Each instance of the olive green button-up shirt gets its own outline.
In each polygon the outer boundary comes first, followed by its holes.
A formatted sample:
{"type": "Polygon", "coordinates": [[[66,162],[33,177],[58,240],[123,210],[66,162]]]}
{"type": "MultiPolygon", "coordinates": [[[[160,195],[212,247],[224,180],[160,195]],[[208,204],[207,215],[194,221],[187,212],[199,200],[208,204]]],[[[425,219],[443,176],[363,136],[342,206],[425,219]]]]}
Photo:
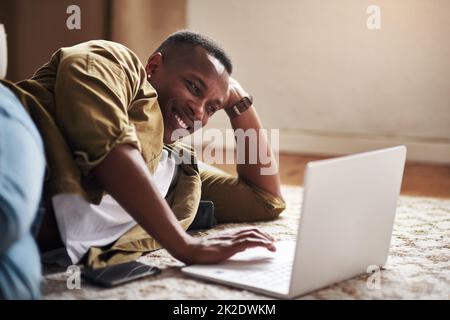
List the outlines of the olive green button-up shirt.
{"type": "Polygon", "coordinates": [[[100,189],[90,177],[90,170],[103,160],[117,144],[130,144],[139,149],[151,173],[156,170],[163,144],[163,126],[162,115],[158,104],[156,91],[147,80],[145,70],[138,58],[132,51],[120,44],[102,40],[94,40],[56,51],[49,62],[35,72],[32,78],[20,82],[15,85],[8,85],[16,94],[25,106],[36,124],[44,141],[48,166],[45,188],[47,198],[59,193],[80,193],[93,203],[99,203],[102,193],[100,189]]]}

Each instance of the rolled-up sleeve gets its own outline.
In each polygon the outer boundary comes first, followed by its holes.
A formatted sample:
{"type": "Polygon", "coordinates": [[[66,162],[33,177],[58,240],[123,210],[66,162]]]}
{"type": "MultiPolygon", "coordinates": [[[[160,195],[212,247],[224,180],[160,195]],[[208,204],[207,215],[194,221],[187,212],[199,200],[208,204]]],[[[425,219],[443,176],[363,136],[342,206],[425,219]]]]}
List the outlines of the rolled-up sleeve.
{"type": "Polygon", "coordinates": [[[140,145],[134,125],[129,120],[127,111],[131,98],[128,80],[120,66],[102,56],[90,53],[86,54],[73,54],[62,57],[58,67],[55,84],[55,120],[73,154],[74,159],[84,175],[89,174],[90,170],[102,161],[115,146],[121,144],[131,144],[141,151],[140,145]]]}

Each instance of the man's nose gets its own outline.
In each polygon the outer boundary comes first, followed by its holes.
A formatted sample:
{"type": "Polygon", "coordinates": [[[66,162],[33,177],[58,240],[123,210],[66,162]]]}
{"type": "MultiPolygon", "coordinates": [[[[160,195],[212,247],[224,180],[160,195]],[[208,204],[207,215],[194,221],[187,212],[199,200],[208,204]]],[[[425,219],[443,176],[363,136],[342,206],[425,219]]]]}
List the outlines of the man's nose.
{"type": "Polygon", "coordinates": [[[204,104],[202,103],[197,103],[199,104],[192,105],[191,108],[194,117],[194,121],[203,121],[204,113],[204,104]]]}

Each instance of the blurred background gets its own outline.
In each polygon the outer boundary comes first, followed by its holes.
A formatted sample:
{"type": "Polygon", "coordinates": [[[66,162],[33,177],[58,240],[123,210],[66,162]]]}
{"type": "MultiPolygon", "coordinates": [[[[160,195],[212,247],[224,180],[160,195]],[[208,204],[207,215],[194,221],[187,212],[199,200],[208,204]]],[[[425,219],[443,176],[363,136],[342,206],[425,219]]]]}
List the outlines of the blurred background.
{"type": "MultiPolygon", "coordinates": [[[[31,76],[59,48],[88,40],[101,38],[121,42],[137,53],[143,63],[165,37],[176,30],[188,28],[207,34],[221,43],[230,54],[234,63],[234,75],[255,98],[255,105],[265,127],[280,129],[280,168],[283,183],[300,184],[304,165],[309,160],[403,144],[408,147],[408,164],[402,189],[403,193],[450,197],[450,18],[450,0],[333,0],[329,1],[301,0],[270,1],[266,0],[168,0],[164,1],[148,0],[1,0],[0,5],[0,23],[4,24],[7,32],[9,61],[7,79],[15,81],[31,76]],[[76,4],[81,8],[81,30],[67,30],[67,6],[76,4]],[[369,16],[366,9],[373,4],[380,8],[381,29],[370,30],[366,23],[369,16]]],[[[215,116],[207,126],[223,129],[230,128],[226,115],[222,113],[215,116]]],[[[223,170],[233,170],[228,166],[222,165],[223,170]]],[[[220,147],[233,148],[232,143],[220,147]]]]}

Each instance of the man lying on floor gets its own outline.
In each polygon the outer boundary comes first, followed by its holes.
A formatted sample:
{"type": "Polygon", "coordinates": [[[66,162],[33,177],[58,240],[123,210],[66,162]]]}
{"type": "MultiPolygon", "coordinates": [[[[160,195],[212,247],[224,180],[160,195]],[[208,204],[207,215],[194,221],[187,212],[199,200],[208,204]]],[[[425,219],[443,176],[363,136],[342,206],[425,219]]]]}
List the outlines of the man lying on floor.
{"type": "MultiPolygon", "coordinates": [[[[87,266],[98,267],[134,259],[147,252],[164,246],[175,258],[187,263],[214,264],[250,247],[263,246],[274,251],[274,244],[271,236],[258,229],[245,230],[212,238],[193,238],[185,231],[193,221],[200,199],[213,201],[215,208],[214,214],[218,222],[248,222],[274,219],[284,210],[285,204],[281,196],[278,172],[271,175],[261,175],[262,164],[237,164],[238,177],[207,170],[198,170],[196,163],[179,163],[176,158],[187,154],[194,159],[192,150],[174,140],[175,129],[191,134],[194,130],[194,122],[199,121],[203,127],[212,115],[224,108],[234,129],[261,129],[262,125],[247,93],[231,75],[232,65],[226,53],[211,39],[189,31],[180,31],[168,37],[150,57],[145,68],[135,54],[122,45],[107,41],[97,40],[58,50],[47,64],[40,68],[31,79],[14,84],[2,81],[18,98],[33,119],[43,139],[47,164],[43,198],[46,210],[37,241],[42,252],[64,246],[72,263],[84,262],[87,266]]],[[[264,138],[258,144],[275,161],[264,138]]]]}

